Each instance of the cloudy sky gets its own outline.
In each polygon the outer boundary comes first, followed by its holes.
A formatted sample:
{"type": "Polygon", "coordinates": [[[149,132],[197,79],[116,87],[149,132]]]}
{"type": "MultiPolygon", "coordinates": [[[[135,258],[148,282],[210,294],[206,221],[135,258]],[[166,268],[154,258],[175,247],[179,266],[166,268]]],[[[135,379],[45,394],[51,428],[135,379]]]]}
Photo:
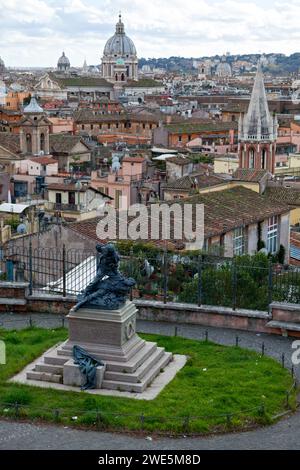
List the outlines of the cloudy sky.
{"type": "Polygon", "coordinates": [[[300,0],[294,0],[167,0],[4,0],[0,0],[0,54],[8,66],[54,66],[61,52],[65,50],[73,66],[82,65],[85,56],[89,64],[98,64],[106,41],[113,33],[120,10],[122,13],[127,33],[135,42],[139,57],[168,57],[172,55],[179,55],[187,57],[197,57],[205,55],[221,54],[227,51],[234,53],[281,52],[289,54],[300,50],[300,0]]]}

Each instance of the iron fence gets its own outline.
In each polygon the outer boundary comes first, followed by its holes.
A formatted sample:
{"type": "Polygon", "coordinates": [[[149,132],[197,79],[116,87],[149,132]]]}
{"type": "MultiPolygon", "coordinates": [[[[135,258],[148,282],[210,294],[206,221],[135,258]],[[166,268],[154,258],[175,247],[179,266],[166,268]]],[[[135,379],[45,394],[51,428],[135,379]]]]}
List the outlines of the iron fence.
{"type": "MultiPolygon", "coordinates": [[[[208,257],[204,255],[184,256],[163,251],[151,256],[141,252],[137,254],[132,253],[121,257],[120,271],[136,280],[136,286],[132,289],[131,297],[166,302],[181,302],[200,305],[209,305],[267,311],[273,301],[300,303],[300,272],[291,267],[273,264],[265,258],[253,261],[251,257],[241,257],[230,259],[208,257]]],[[[97,257],[94,251],[83,251],[53,248],[33,249],[31,245],[28,247],[13,247],[2,253],[2,278],[11,281],[28,281],[30,294],[37,293],[66,296],[75,296],[82,292],[93,279],[96,273],[97,257]]]]}

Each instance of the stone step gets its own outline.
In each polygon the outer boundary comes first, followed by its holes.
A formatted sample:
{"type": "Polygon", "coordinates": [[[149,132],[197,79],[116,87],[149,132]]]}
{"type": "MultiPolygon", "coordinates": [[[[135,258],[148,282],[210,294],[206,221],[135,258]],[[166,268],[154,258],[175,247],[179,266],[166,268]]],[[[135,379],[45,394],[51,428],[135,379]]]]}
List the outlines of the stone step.
{"type": "Polygon", "coordinates": [[[44,358],[45,365],[46,364],[48,364],[62,366],[69,360],[69,357],[65,356],[61,356],[55,353],[51,353],[53,354],[46,355],[44,358]]]}
{"type": "Polygon", "coordinates": [[[296,323],[279,321],[274,320],[269,322],[265,325],[271,328],[275,328],[284,330],[289,331],[293,331],[300,332],[300,323],[296,323]]]}
{"type": "MultiPolygon", "coordinates": [[[[112,352],[107,350],[101,352],[97,346],[92,344],[85,344],[81,346],[88,351],[92,355],[97,358],[104,361],[113,362],[126,362],[126,357],[128,361],[129,360],[136,355],[138,351],[142,349],[147,342],[144,340],[140,340],[134,344],[128,351],[125,359],[125,356],[121,356],[121,354],[117,355],[112,352]]],[[[63,346],[58,348],[57,352],[58,356],[68,356],[70,359],[72,356],[72,350],[66,348],[63,346]]]]}
{"type": "Polygon", "coordinates": [[[63,373],[63,366],[54,365],[42,363],[38,363],[40,364],[36,364],[34,370],[40,372],[44,372],[60,375],[64,374],[63,373]]]}
{"type": "Polygon", "coordinates": [[[24,293],[24,298],[3,298],[5,297],[0,298],[0,305],[8,305],[13,306],[18,305],[18,306],[22,305],[23,306],[27,304],[27,300],[25,299],[25,295],[24,293]]]}
{"type": "Polygon", "coordinates": [[[136,383],[140,383],[145,375],[156,365],[165,352],[164,348],[157,348],[138,368],[134,373],[129,373],[110,371],[106,371],[105,376],[105,380],[109,380],[125,382],[136,383]]]}
{"type": "Polygon", "coordinates": [[[161,359],[159,361],[153,369],[152,368],[143,379],[144,388],[142,389],[145,390],[153,381],[162,371],[171,361],[173,357],[173,354],[169,352],[165,352],[161,359]]]}
{"type": "Polygon", "coordinates": [[[62,375],[54,374],[45,372],[31,371],[32,372],[27,372],[26,376],[28,380],[32,380],[49,382],[56,383],[62,383],[62,375]]]}
{"type": "Polygon", "coordinates": [[[142,393],[152,382],[159,374],[164,368],[168,365],[172,358],[172,353],[168,353],[166,352],[160,359],[156,364],[147,374],[140,383],[133,383],[117,381],[103,379],[102,388],[113,390],[125,391],[135,393],[142,393]]]}
{"type": "Polygon", "coordinates": [[[138,351],[125,365],[119,362],[112,361],[108,361],[106,365],[107,366],[106,371],[111,371],[125,373],[134,373],[140,366],[142,364],[153,354],[157,347],[156,343],[150,342],[146,342],[143,348],[138,351]]]}

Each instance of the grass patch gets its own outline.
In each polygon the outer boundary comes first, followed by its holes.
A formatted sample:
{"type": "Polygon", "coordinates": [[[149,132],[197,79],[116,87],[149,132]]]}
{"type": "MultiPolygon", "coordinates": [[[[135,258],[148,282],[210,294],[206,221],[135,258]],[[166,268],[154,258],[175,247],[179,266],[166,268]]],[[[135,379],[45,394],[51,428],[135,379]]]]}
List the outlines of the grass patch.
{"type": "MultiPolygon", "coordinates": [[[[7,364],[0,367],[0,414],[7,416],[19,416],[33,419],[38,418],[70,424],[75,423],[84,426],[93,426],[99,429],[124,430],[143,430],[148,432],[201,433],[245,428],[251,425],[268,423],[271,416],[278,414],[286,409],[286,391],[290,389],[293,381],[290,373],[274,360],[266,356],[262,357],[254,352],[237,347],[226,347],[209,342],[154,335],[140,335],[145,339],[155,341],[168,351],[189,356],[187,364],[155,400],[149,401],[115,397],[94,396],[84,393],[67,392],[8,383],[7,379],[19,372],[29,363],[55,344],[66,339],[67,333],[65,329],[48,330],[35,328],[14,332],[0,331],[0,338],[6,342],[7,354],[7,364]],[[13,403],[19,403],[18,407],[8,406],[13,403]]],[[[290,407],[295,407],[295,390],[290,395],[290,407]]]]}

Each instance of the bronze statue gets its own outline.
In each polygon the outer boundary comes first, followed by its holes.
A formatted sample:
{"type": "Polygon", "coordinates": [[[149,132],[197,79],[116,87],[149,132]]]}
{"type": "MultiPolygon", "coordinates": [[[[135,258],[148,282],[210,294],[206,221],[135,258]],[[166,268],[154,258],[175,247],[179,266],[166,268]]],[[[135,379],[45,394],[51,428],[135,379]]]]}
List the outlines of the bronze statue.
{"type": "Polygon", "coordinates": [[[74,309],[76,311],[83,305],[88,308],[96,308],[108,310],[113,310],[118,309],[124,305],[131,288],[135,285],[135,280],[131,278],[126,278],[119,272],[119,266],[120,258],[113,244],[98,244],[96,247],[98,254],[96,278],[86,287],[84,292],[78,296],[78,302],[74,309]]]}

